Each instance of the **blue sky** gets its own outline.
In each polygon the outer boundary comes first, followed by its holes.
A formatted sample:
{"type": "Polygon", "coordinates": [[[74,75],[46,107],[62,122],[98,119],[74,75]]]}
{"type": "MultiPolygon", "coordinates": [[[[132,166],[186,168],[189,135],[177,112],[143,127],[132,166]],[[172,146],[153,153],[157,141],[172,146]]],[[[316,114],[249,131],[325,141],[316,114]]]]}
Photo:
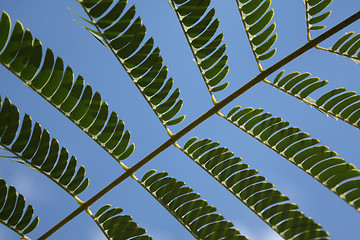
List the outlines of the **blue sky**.
{"type": "MultiPolygon", "coordinates": [[[[109,51],[72,19],[78,17],[66,7],[84,15],[75,0],[53,1],[1,0],[0,7],[10,15],[13,23],[18,20],[40,40],[44,47],[48,47],[78,74],[82,75],[86,82],[102,95],[102,99],[108,102],[111,110],[115,110],[131,132],[131,137],[136,146],[134,154],[125,162],[129,165],[136,163],[166,140],[168,136],[156,117],[123,69],[109,51]]],[[[213,116],[179,141],[180,145],[193,136],[208,138],[219,142],[244,159],[245,163],[256,169],[272,183],[307,215],[323,226],[334,239],[356,239],[360,232],[359,214],[342,200],[280,156],[217,116],[213,116]]],[[[89,189],[79,196],[82,200],[87,200],[123,172],[122,168],[81,131],[2,66],[0,70],[0,93],[2,98],[6,96],[19,108],[21,114],[27,113],[44,127],[85,166],[91,182],[89,189]]],[[[174,134],[211,107],[212,103],[177,19],[167,1],[130,1],[130,5],[134,4],[147,29],[147,37],[153,37],[169,70],[169,75],[174,78],[175,86],[180,89],[184,104],[181,113],[187,116],[183,123],[171,128],[174,134]]],[[[261,82],[248,92],[238,98],[221,112],[225,113],[234,106],[261,108],[288,121],[319,140],[346,160],[359,168],[360,140],[359,130],[326,116],[295,99],[261,82]]],[[[212,205],[228,220],[233,222],[240,231],[251,239],[270,240],[281,239],[244,205],[226,191],[176,148],[170,147],[146,165],[136,175],[140,177],[148,170],[154,168],[160,171],[166,171],[179,180],[184,181],[212,205]]],[[[34,207],[40,218],[40,225],[29,237],[36,238],[70,213],[79,205],[62,190],[38,173],[14,162],[1,160],[0,177],[16,187],[34,207]]],[[[94,213],[101,206],[108,203],[122,208],[155,239],[166,240],[191,239],[191,235],[160,206],[153,198],[131,179],[127,179],[92,207],[94,213]]],[[[230,71],[226,79],[230,84],[228,88],[215,96],[220,101],[259,73],[240,20],[235,1],[211,1],[220,22],[219,31],[224,33],[224,41],[227,45],[230,71]]],[[[341,87],[360,93],[360,67],[350,60],[320,50],[312,50],[282,68],[288,73],[293,71],[306,72],[329,81],[328,90],[341,87]]],[[[274,58],[264,63],[264,69],[306,43],[305,11],[301,0],[293,1],[273,1],[278,39],[276,44],[277,52],[274,58]]],[[[88,215],[83,213],[49,239],[101,239],[101,234],[88,215]]],[[[333,11],[326,25],[330,27],[360,9],[360,2],[356,0],[333,1],[330,7],[333,11]]],[[[328,48],[339,36],[350,31],[360,32],[360,22],[358,21],[321,45],[328,48]]],[[[4,227],[0,227],[0,239],[18,239],[17,235],[4,227]]],[[[269,80],[273,79],[275,75],[270,75],[269,80]]]]}

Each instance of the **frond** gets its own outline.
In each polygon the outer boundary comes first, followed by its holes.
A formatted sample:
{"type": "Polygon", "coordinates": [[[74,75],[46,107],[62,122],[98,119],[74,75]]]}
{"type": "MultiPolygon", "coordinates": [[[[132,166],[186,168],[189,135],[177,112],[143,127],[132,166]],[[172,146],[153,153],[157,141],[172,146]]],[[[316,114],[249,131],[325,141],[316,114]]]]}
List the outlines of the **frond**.
{"type": "Polygon", "coordinates": [[[311,93],[320,88],[326,85],[329,81],[321,80],[316,77],[309,77],[312,75],[309,73],[304,73],[300,74],[299,72],[293,72],[283,77],[282,76],[285,71],[281,71],[274,79],[273,83],[268,83],[275,87],[288,93],[300,99],[306,99],[311,93]]]}
{"type": "Polygon", "coordinates": [[[139,227],[137,223],[133,222],[131,216],[121,214],[124,210],[120,208],[111,208],[111,205],[104,205],[98,210],[94,216],[92,216],[94,220],[100,228],[108,240],[116,239],[127,240],[125,239],[142,240],[149,240],[153,239],[149,236],[145,235],[146,231],[145,229],[139,227]]]}
{"type": "Polygon", "coordinates": [[[311,138],[308,133],[302,132],[298,127],[288,127],[290,124],[278,117],[274,117],[269,113],[263,113],[263,109],[259,109],[234,107],[224,118],[228,121],[273,150],[280,155],[307,173],[341,198],[358,211],[360,211],[360,188],[359,181],[360,171],[356,169],[354,165],[346,163],[344,159],[337,157],[337,153],[329,150],[326,146],[316,145],[321,141],[311,138]]]}
{"type": "Polygon", "coordinates": [[[101,100],[101,95],[97,92],[93,92],[91,85],[85,85],[84,79],[79,75],[75,81],[73,71],[68,65],[64,70],[64,65],[63,60],[59,57],[55,57],[51,50],[47,49],[44,57],[41,41],[33,38],[31,32],[27,29],[24,31],[22,24],[17,20],[10,37],[10,18],[6,12],[3,12],[0,22],[0,51],[4,49],[0,56],[0,63],[21,79],[24,83],[50,103],[75,124],[93,139],[118,161],[126,159],[131,155],[135,148],[134,144],[130,144],[130,132],[124,129],[124,123],[115,112],[109,113],[108,103],[101,100]]]}
{"type": "Polygon", "coordinates": [[[320,25],[320,23],[329,17],[331,13],[331,11],[325,11],[326,8],[331,4],[332,0],[306,0],[304,1],[306,12],[306,19],[308,36],[308,40],[311,40],[310,31],[316,30],[320,30],[326,27],[325,25],[320,25]]]}
{"type": "Polygon", "coordinates": [[[353,91],[348,92],[343,88],[337,88],[326,93],[321,96],[316,102],[317,106],[323,111],[330,114],[335,116],[335,117],[345,121],[354,126],[360,129],[360,104],[359,99],[360,101],[360,95],[353,91]]]}
{"type": "Polygon", "coordinates": [[[274,15],[274,9],[269,9],[271,4],[271,0],[236,0],[237,2],[241,18],[249,41],[260,70],[261,72],[262,68],[260,62],[271,58],[276,52],[276,48],[272,48],[275,43],[278,35],[274,32],[276,27],[275,22],[270,23],[274,15]]]}
{"type": "Polygon", "coordinates": [[[84,191],[87,187],[89,183],[89,179],[85,177],[85,169],[82,165],[77,170],[77,159],[73,156],[69,159],[68,151],[64,147],[60,148],[58,141],[54,138],[50,139],[50,135],[46,129],[42,129],[39,123],[32,124],[31,117],[25,114],[20,129],[19,110],[12,104],[7,97],[2,103],[0,99],[0,143],[4,148],[12,153],[20,159],[24,163],[32,167],[33,169],[42,173],[74,197],[84,191]]]}
{"type": "Polygon", "coordinates": [[[354,32],[348,32],[350,33],[346,33],[336,41],[332,47],[328,48],[324,48],[318,47],[319,49],[334,53],[343,56],[347,57],[354,61],[355,63],[360,64],[360,33],[354,35],[353,36],[354,32]]]}
{"type": "Polygon", "coordinates": [[[285,71],[280,71],[273,82],[265,81],[267,83],[282,91],[283,91],[296,98],[315,108],[326,115],[329,115],[337,119],[339,119],[355,127],[360,129],[360,95],[353,91],[347,91],[343,88],[334,89],[325,93],[316,100],[308,96],[310,94],[314,91],[326,85],[328,82],[315,77],[311,77],[311,73],[303,73],[295,72],[282,76],[285,71]]]}
{"type": "Polygon", "coordinates": [[[8,187],[5,181],[0,178],[0,222],[18,234],[24,239],[30,240],[25,235],[33,231],[37,226],[39,221],[39,217],[34,217],[34,209],[32,205],[27,205],[26,210],[25,209],[25,199],[22,194],[17,193],[15,188],[11,185],[8,187]]]}
{"type": "Polygon", "coordinates": [[[223,216],[217,213],[215,207],[208,205],[207,201],[201,199],[199,194],[194,192],[192,188],[186,187],[184,182],[178,181],[174,178],[168,176],[168,173],[164,172],[156,173],[156,170],[150,170],[145,174],[141,180],[141,184],[176,218],[196,239],[247,239],[247,237],[241,235],[239,231],[233,227],[234,225],[230,222],[225,220],[223,216]]]}
{"type": "Polygon", "coordinates": [[[84,0],[78,2],[90,18],[97,30],[90,31],[97,39],[101,38],[103,43],[109,48],[124,68],[143,96],[166,129],[170,132],[167,126],[179,124],[186,116],[175,117],[182,107],[183,100],[179,98],[180,94],[180,90],[176,89],[172,91],[173,81],[171,77],[167,79],[168,69],[164,64],[158,47],[154,48],[154,41],[152,37],[145,41],[146,29],[140,17],[135,18],[136,10],[135,6],[131,6],[125,11],[127,1],[99,0],[84,0]]]}
{"type": "Polygon", "coordinates": [[[228,82],[224,83],[222,82],[229,70],[227,63],[229,57],[225,53],[226,49],[226,45],[222,43],[223,38],[223,34],[218,34],[217,32],[219,24],[219,19],[214,19],[215,13],[215,9],[213,8],[209,10],[210,0],[201,1],[197,0],[190,0],[186,1],[172,0],[171,4],[176,13],[192,52],[196,63],[200,71],[206,85],[212,97],[213,97],[212,93],[223,90],[228,86],[228,82]]]}
{"type": "Polygon", "coordinates": [[[273,184],[267,182],[265,177],[259,175],[257,170],[251,169],[247,164],[243,163],[241,158],[236,156],[225,147],[219,147],[220,143],[214,142],[210,139],[203,139],[199,140],[196,136],[186,142],[182,150],[185,153],[196,163],[207,172],[223,186],[242,202],[280,235],[286,239],[293,239],[300,236],[304,239],[327,239],[328,233],[322,229],[320,225],[316,223],[310,218],[306,217],[303,213],[297,210],[298,205],[288,202],[289,198],[274,188],[273,184]]]}

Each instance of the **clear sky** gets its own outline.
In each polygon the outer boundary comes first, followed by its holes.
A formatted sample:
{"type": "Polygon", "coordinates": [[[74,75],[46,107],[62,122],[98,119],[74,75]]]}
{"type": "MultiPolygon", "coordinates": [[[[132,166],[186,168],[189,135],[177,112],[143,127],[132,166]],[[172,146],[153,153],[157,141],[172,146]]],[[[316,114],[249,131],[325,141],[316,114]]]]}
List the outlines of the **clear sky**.
{"type": "MultiPolygon", "coordinates": [[[[9,13],[13,24],[19,19],[42,43],[44,48],[48,47],[78,74],[82,75],[87,83],[102,95],[102,99],[108,102],[111,110],[115,110],[131,132],[131,138],[137,147],[134,153],[125,163],[132,166],[166,140],[168,136],[157,118],[113,55],[77,23],[72,18],[79,19],[68,7],[85,16],[75,0],[53,1],[1,0],[0,9],[9,13]]],[[[360,214],[316,181],[262,144],[219,117],[213,116],[179,141],[180,145],[193,136],[212,139],[227,147],[262,175],[293,202],[297,204],[304,213],[322,225],[334,239],[357,239],[360,234],[360,214]]],[[[85,166],[90,182],[89,189],[78,197],[87,200],[123,172],[121,167],[80,130],[34,92],[23,85],[20,80],[4,68],[0,66],[0,92],[2,100],[6,95],[19,109],[21,114],[27,113],[45,128],[85,166]]],[[[184,104],[181,113],[187,116],[183,123],[171,128],[174,134],[211,107],[212,103],[175,14],[166,0],[148,1],[144,0],[130,1],[130,6],[134,3],[147,29],[147,37],[153,37],[169,70],[169,74],[174,80],[174,86],[180,89],[184,104]]],[[[261,83],[224,108],[224,113],[235,106],[260,108],[282,118],[318,139],[348,162],[360,168],[359,130],[325,115],[301,102],[265,84],[261,83]]],[[[270,240],[281,238],[244,205],[229,193],[176,148],[170,147],[146,165],[136,175],[140,177],[148,170],[153,168],[159,171],[166,171],[179,180],[184,181],[212,205],[228,220],[233,222],[240,231],[251,239],[270,240]]],[[[77,208],[78,204],[62,190],[40,174],[17,163],[1,159],[0,177],[16,187],[34,207],[40,218],[39,227],[28,236],[35,239],[77,208]]],[[[133,179],[127,179],[92,207],[94,213],[101,206],[108,203],[123,209],[156,240],[175,240],[192,239],[190,234],[175,220],[146,192],[133,179]]],[[[222,1],[211,1],[220,22],[219,32],[223,32],[229,58],[230,72],[225,80],[230,82],[229,88],[214,96],[220,101],[259,73],[240,20],[235,1],[222,1]]],[[[329,82],[326,90],[342,87],[360,93],[360,67],[351,60],[319,50],[312,50],[282,68],[288,73],[295,71],[306,72],[329,82]]],[[[277,53],[272,59],[264,63],[264,69],[306,43],[305,9],[302,0],[292,1],[273,1],[278,39],[276,45],[277,53]]],[[[83,213],[49,239],[102,239],[101,233],[88,215],[83,213]]],[[[360,9],[360,0],[335,0],[330,6],[332,14],[325,24],[330,27],[360,9]]],[[[321,45],[327,48],[346,32],[360,33],[360,22],[358,21],[321,45]]],[[[19,237],[5,227],[0,227],[0,239],[18,239],[19,237]]],[[[271,75],[268,80],[273,80],[275,75],[271,75]]]]}

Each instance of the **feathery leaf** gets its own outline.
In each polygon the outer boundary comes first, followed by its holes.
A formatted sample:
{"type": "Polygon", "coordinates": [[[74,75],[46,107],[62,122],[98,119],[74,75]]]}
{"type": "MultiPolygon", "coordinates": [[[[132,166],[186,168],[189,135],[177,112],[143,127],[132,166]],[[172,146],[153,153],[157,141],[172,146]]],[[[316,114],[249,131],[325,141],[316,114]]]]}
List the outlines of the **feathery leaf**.
{"type": "Polygon", "coordinates": [[[274,56],[276,52],[276,48],[272,48],[275,43],[277,38],[277,33],[272,34],[275,30],[275,23],[270,23],[274,15],[274,9],[269,9],[271,4],[271,0],[250,0],[246,1],[242,0],[237,0],[237,2],[241,18],[243,22],[252,50],[257,61],[259,66],[260,70],[262,69],[259,61],[263,61],[269,59],[274,56]]]}
{"type": "Polygon", "coordinates": [[[174,178],[168,176],[168,173],[162,172],[157,173],[156,170],[150,170],[145,174],[141,180],[141,184],[180,222],[196,239],[247,239],[247,237],[242,236],[238,230],[233,228],[234,225],[230,222],[225,220],[223,216],[217,213],[215,207],[208,205],[207,201],[201,199],[199,194],[194,192],[192,188],[186,187],[184,182],[178,181],[174,178]]]}
{"type": "Polygon", "coordinates": [[[319,22],[320,23],[329,17],[331,13],[331,11],[325,11],[326,8],[331,4],[332,0],[304,0],[307,18],[307,26],[308,34],[310,34],[310,31],[315,30],[320,30],[326,27],[325,25],[319,25],[319,22]]]}
{"type": "Polygon", "coordinates": [[[30,239],[24,235],[33,231],[37,226],[39,222],[39,217],[34,217],[34,209],[32,205],[25,206],[25,199],[22,194],[17,193],[15,187],[11,186],[13,185],[8,186],[4,180],[0,178],[0,222],[18,234],[24,239],[30,239]]]}
{"type": "Polygon", "coordinates": [[[337,153],[329,150],[326,146],[317,145],[320,141],[316,139],[310,138],[309,134],[302,132],[298,127],[288,127],[289,123],[284,121],[280,118],[274,117],[269,113],[263,113],[263,109],[243,108],[237,107],[237,111],[233,111],[224,118],[248,134],[264,144],[301,169],[306,172],[357,210],[360,211],[360,186],[352,185],[353,189],[349,191],[345,192],[338,190],[343,188],[342,185],[358,181],[360,175],[360,171],[352,164],[346,163],[344,159],[337,157],[337,153]]]}
{"type": "Polygon", "coordinates": [[[345,34],[337,40],[331,48],[326,49],[326,50],[349,58],[359,65],[360,62],[360,33],[354,35],[353,36],[354,32],[350,32],[345,34]]]}
{"type": "Polygon", "coordinates": [[[224,83],[222,82],[226,76],[229,70],[227,63],[228,59],[227,54],[225,54],[226,49],[226,45],[222,43],[223,35],[216,33],[219,26],[219,19],[214,19],[215,13],[215,9],[213,8],[209,10],[210,0],[201,1],[197,0],[190,0],[186,1],[172,1],[171,4],[177,15],[193,54],[197,65],[202,75],[206,85],[210,93],[220,91],[224,89],[228,86],[228,82],[224,83]]]}
{"type": "Polygon", "coordinates": [[[153,239],[149,236],[145,235],[146,231],[145,229],[139,227],[136,223],[132,221],[132,216],[120,214],[124,211],[120,208],[111,208],[111,205],[104,205],[98,210],[93,218],[105,235],[109,240],[114,239],[119,239],[123,240],[130,239],[149,240],[153,239]]]}
{"type": "Polygon", "coordinates": [[[287,202],[290,199],[277,190],[273,188],[272,183],[266,182],[266,178],[258,174],[258,170],[250,169],[247,164],[243,163],[241,158],[236,156],[225,147],[219,147],[219,143],[213,142],[209,139],[198,140],[196,136],[186,142],[182,151],[187,154],[190,158],[207,172],[236,197],[255,213],[265,222],[280,235],[286,239],[290,239],[296,236],[310,232],[316,233],[313,239],[327,239],[328,233],[322,229],[320,225],[316,223],[310,218],[306,217],[303,213],[297,210],[298,206],[295,204],[287,202]],[[285,221],[288,222],[284,228],[280,229],[281,222],[285,221]],[[302,228],[298,228],[298,219],[300,219],[303,225],[302,228]]]}
{"type": "Polygon", "coordinates": [[[0,101],[0,144],[6,149],[14,154],[21,159],[22,162],[30,166],[35,170],[41,172],[53,181],[60,186],[72,196],[78,195],[86,189],[89,183],[89,179],[85,177],[85,168],[81,165],[76,172],[77,159],[73,156],[69,159],[68,152],[64,147],[60,148],[58,141],[55,139],[50,139],[50,135],[46,129],[42,130],[40,124],[36,123],[33,126],[30,116],[26,115],[24,116],[20,130],[19,129],[19,124],[20,122],[18,109],[12,104],[8,98],[5,98],[3,102],[0,101]]]}
{"type": "Polygon", "coordinates": [[[272,82],[266,81],[267,83],[280,90],[281,90],[315,108],[326,115],[329,115],[337,119],[339,119],[355,127],[360,129],[360,95],[353,91],[348,92],[343,88],[339,88],[331,90],[325,93],[316,100],[308,96],[310,94],[314,91],[326,85],[328,82],[315,77],[310,77],[311,73],[305,73],[293,72],[283,76],[284,71],[280,71],[272,82]]]}
{"type": "MultiPolygon", "coordinates": [[[[68,66],[65,68],[63,61],[60,57],[55,57],[51,50],[47,49],[44,57],[41,42],[36,39],[34,41],[29,30],[24,31],[21,23],[17,22],[9,38],[1,38],[0,46],[6,46],[0,57],[0,62],[17,76],[28,86],[35,91],[60,111],[105,149],[110,154],[118,161],[127,159],[134,150],[135,146],[129,143],[130,134],[128,130],[124,131],[124,123],[115,112],[109,113],[108,104],[101,100],[101,95],[97,92],[93,93],[93,88],[89,85],[85,85],[84,79],[79,75],[75,80],[72,68],[68,66]],[[40,65],[42,58],[44,59],[40,69],[40,65]]],[[[6,12],[3,12],[0,25],[0,32],[10,32],[11,23],[10,18],[6,12]]]]}
{"type": "Polygon", "coordinates": [[[154,48],[154,42],[152,38],[145,40],[146,30],[140,17],[135,18],[136,10],[135,6],[132,6],[126,10],[127,1],[115,0],[104,0],[102,1],[81,1],[79,3],[93,22],[96,29],[90,32],[97,38],[102,37],[101,42],[105,43],[122,65],[159,119],[168,131],[167,126],[178,124],[186,117],[184,116],[176,117],[182,106],[182,99],[171,97],[180,90],[177,89],[170,93],[168,81],[173,81],[172,78],[167,79],[168,68],[163,64],[163,60],[160,54],[159,48],[154,48]]]}

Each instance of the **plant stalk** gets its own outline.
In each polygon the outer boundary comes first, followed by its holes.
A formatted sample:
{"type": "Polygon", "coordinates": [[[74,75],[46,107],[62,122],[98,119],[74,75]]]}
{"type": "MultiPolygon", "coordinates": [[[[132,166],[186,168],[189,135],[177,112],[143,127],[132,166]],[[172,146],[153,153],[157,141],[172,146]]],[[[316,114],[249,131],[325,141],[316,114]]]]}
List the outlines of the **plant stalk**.
{"type": "Polygon", "coordinates": [[[360,18],[360,10],[354,14],[317,37],[308,42],[293,52],[270,67],[263,71],[251,80],[210,109],[184,128],[174,135],[152,152],[136,164],[130,168],[124,173],[83,204],[48,231],[40,237],[37,240],[42,240],[46,239],[75,217],[88,208],[94,203],[119,184],[138,170],[156,156],[173,144],[182,137],[189,132],[216,113],[221,109],[271,74],[309,50],[313,48],[320,43],[357,20],[360,18]]]}

